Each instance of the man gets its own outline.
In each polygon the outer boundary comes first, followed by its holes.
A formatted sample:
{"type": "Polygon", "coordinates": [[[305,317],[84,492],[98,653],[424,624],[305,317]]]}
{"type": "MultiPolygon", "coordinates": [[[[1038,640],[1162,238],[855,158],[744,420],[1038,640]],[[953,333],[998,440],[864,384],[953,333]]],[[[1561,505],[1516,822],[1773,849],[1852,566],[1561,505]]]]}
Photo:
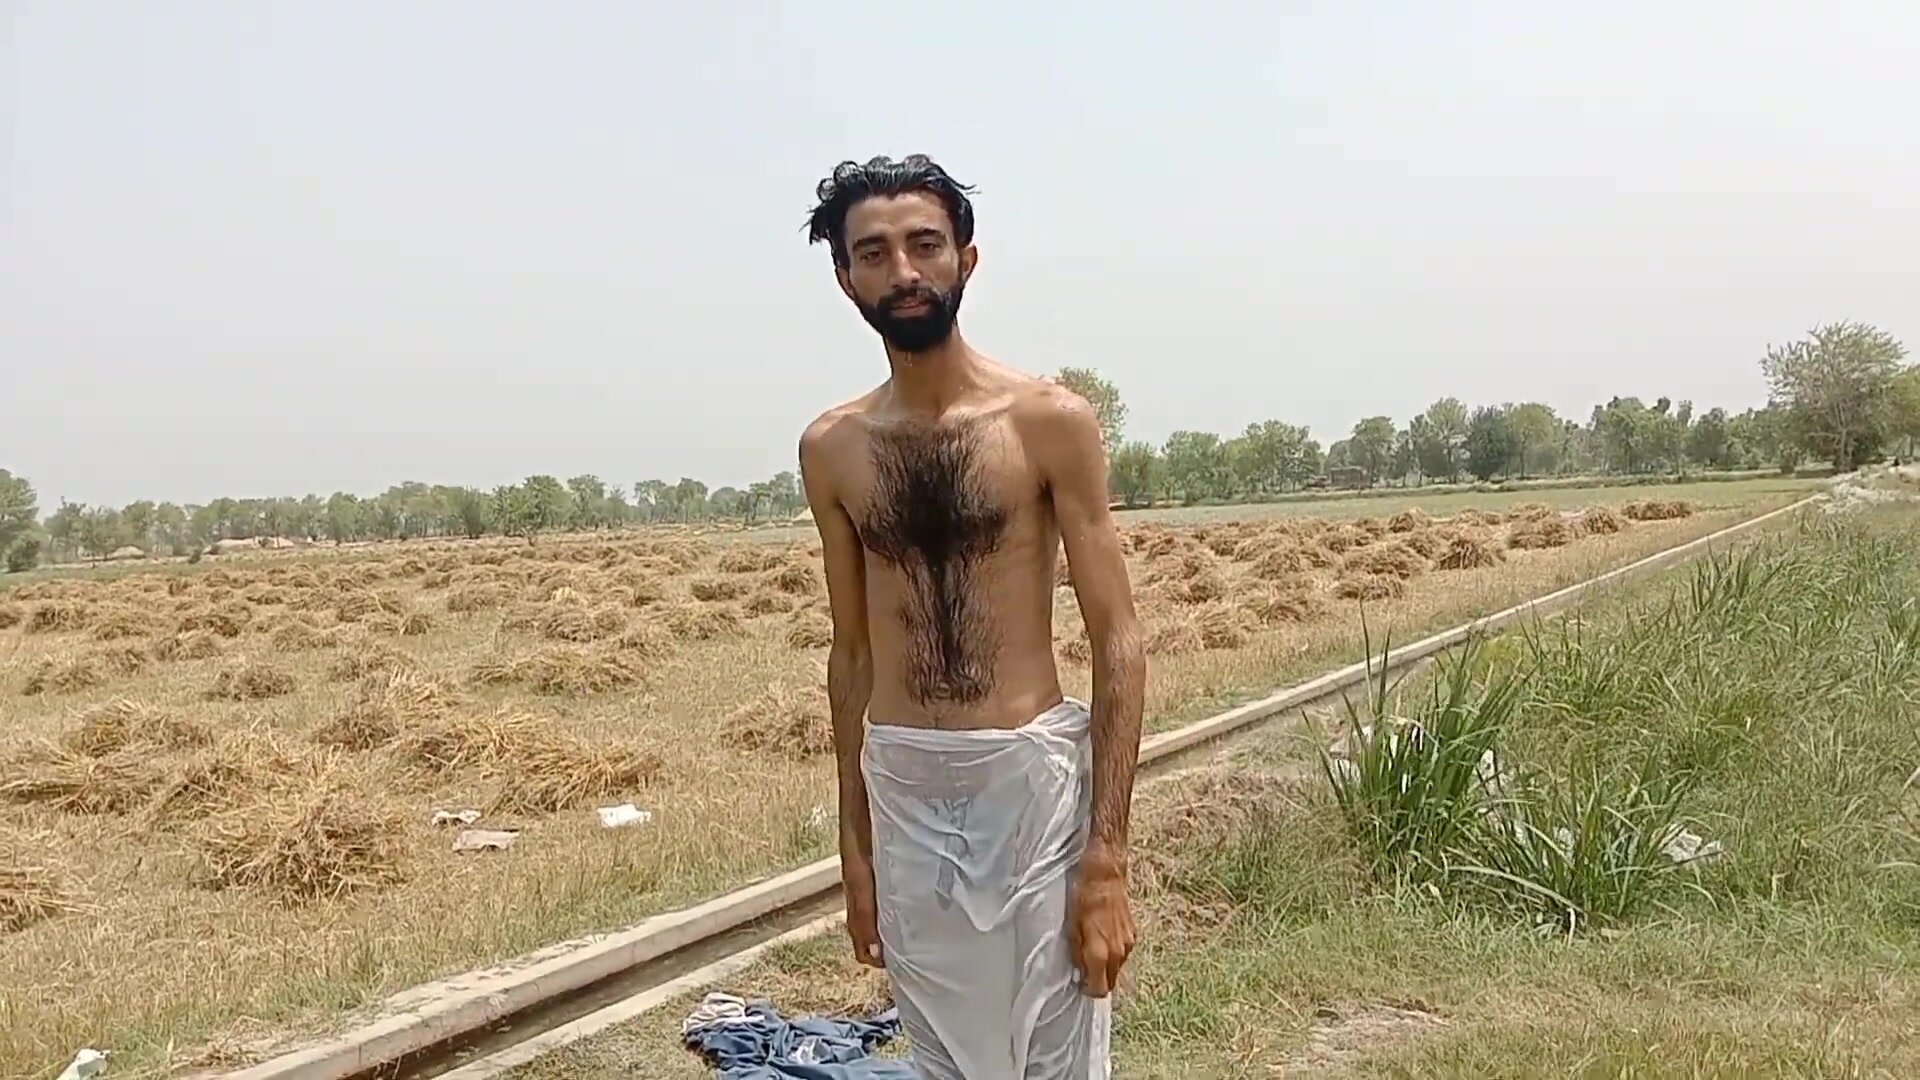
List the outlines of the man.
{"type": "Polygon", "coordinates": [[[809,238],[829,244],[840,288],[882,338],[891,374],[878,388],[822,414],[800,438],[801,478],[821,536],[833,625],[828,681],[839,773],[840,845],[850,939],[861,963],[885,968],[921,1073],[934,1078],[1079,1077],[1106,1075],[1108,996],[1136,939],[1127,896],[1127,832],[1145,681],[1143,647],[1118,537],[1108,511],[1107,467],[1097,416],[1086,401],[1059,385],[1014,371],[969,348],[955,324],[965,287],[978,264],[970,191],[925,156],[841,163],[818,187],[809,238]],[[1054,560],[1062,543],[1093,650],[1092,707],[1062,696],[1052,648],[1054,560]]]}

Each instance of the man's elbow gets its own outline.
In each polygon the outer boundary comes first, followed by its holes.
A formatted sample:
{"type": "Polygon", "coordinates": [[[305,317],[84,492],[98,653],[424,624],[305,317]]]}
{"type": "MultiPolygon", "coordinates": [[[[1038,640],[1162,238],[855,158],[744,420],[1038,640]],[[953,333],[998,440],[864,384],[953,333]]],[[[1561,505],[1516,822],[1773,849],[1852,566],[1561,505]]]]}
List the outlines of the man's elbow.
{"type": "Polygon", "coordinates": [[[1128,613],[1111,619],[1095,642],[1095,664],[1113,675],[1126,675],[1139,672],[1143,669],[1146,655],[1143,631],[1138,616],[1128,613]]]}

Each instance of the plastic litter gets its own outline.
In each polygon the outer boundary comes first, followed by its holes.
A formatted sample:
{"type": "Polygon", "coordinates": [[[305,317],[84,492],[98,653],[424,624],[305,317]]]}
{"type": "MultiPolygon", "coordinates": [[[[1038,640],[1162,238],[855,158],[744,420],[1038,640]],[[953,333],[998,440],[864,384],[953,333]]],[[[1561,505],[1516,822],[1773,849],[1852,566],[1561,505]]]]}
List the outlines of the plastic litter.
{"type": "Polygon", "coordinates": [[[461,831],[455,839],[452,850],[456,852],[472,852],[490,850],[507,850],[515,843],[519,835],[518,831],[500,830],[467,829],[461,831]]]}
{"type": "Polygon", "coordinates": [[[480,810],[468,808],[456,810],[436,810],[432,815],[430,822],[433,826],[439,827],[451,825],[468,826],[477,821],[481,815],[480,810]]]}
{"type": "Polygon", "coordinates": [[[874,725],[867,730],[863,760],[875,833],[875,873],[885,965],[917,1070],[929,1080],[1033,1076],[1094,1080],[1109,1076],[1110,997],[1096,1000],[1084,994],[1067,943],[1069,877],[1084,848],[1091,799],[1087,705],[1071,698],[1019,729],[953,731],[874,725]]]}
{"type": "Polygon", "coordinates": [[[615,806],[597,808],[597,812],[601,826],[608,828],[615,828],[645,824],[652,820],[652,811],[640,809],[629,803],[615,806]]]}
{"type": "Polygon", "coordinates": [[[73,1060],[59,1076],[56,1080],[87,1080],[105,1069],[110,1052],[89,1048],[83,1048],[78,1052],[73,1060]]]}

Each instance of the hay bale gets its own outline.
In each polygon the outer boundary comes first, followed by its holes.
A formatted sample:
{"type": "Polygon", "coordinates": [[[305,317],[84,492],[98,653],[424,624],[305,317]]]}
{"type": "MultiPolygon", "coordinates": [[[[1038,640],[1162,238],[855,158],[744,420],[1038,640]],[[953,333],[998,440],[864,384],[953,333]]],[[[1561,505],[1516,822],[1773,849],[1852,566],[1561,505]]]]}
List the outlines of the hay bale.
{"type": "Polygon", "coordinates": [[[1590,535],[1607,535],[1616,534],[1624,530],[1626,522],[1610,508],[1603,506],[1592,506],[1585,509],[1578,519],[1578,526],[1581,532],[1590,535]]]}
{"type": "Polygon", "coordinates": [[[1148,655],[1167,656],[1197,652],[1204,648],[1204,640],[1191,612],[1170,612],[1149,618],[1145,646],[1148,655]]]}
{"type": "Polygon", "coordinates": [[[19,604],[11,602],[0,602],[0,630],[10,629],[26,621],[28,616],[27,610],[19,604]]]}
{"type": "Polygon", "coordinates": [[[102,610],[91,626],[90,636],[96,641],[109,642],[135,638],[149,638],[163,627],[160,619],[150,608],[116,605],[102,610]]]}
{"type": "Polygon", "coordinates": [[[1228,585],[1226,579],[1216,571],[1209,570],[1188,579],[1179,585],[1179,590],[1176,595],[1179,601],[1191,605],[1200,605],[1219,600],[1228,594],[1228,585]]]}
{"type": "Polygon", "coordinates": [[[261,798],[216,817],[193,838],[212,887],[259,892],[284,905],[307,904],[402,881],[405,821],[396,813],[371,802],[342,779],[322,777],[299,787],[271,789],[261,798]]]}
{"type": "Polygon", "coordinates": [[[399,617],[405,614],[406,606],[397,596],[369,589],[361,589],[349,593],[338,601],[334,609],[336,619],[342,623],[357,622],[383,614],[399,617]]]}
{"type": "Polygon", "coordinates": [[[242,661],[219,670],[205,696],[211,700],[242,701],[262,700],[292,693],[297,684],[293,676],[284,670],[261,661],[242,661]]]}
{"type": "Polygon", "coordinates": [[[94,616],[94,609],[91,604],[77,600],[51,599],[38,604],[30,612],[25,622],[25,632],[31,634],[78,632],[87,628],[94,616]]]}
{"type": "Polygon", "coordinates": [[[689,593],[697,600],[711,603],[735,600],[746,594],[749,587],[747,583],[736,579],[726,578],[702,578],[689,583],[689,593]]]}
{"type": "Polygon", "coordinates": [[[747,599],[743,606],[743,611],[749,616],[758,616],[789,613],[795,606],[795,601],[790,597],[780,592],[756,592],[747,599]]]}
{"type": "Polygon", "coordinates": [[[1565,520],[1556,515],[1551,517],[1523,519],[1511,527],[1506,540],[1506,546],[1510,549],[1544,549],[1566,546],[1577,538],[1573,527],[1565,520]]]}
{"type": "Polygon", "coordinates": [[[1282,580],[1306,571],[1313,565],[1303,548],[1291,542],[1279,542],[1267,546],[1252,562],[1249,571],[1254,578],[1265,581],[1282,580]]]}
{"type": "Polygon", "coordinates": [[[399,632],[401,636],[425,636],[433,629],[433,620],[431,615],[425,612],[411,612],[401,621],[399,632]]]}
{"type": "Polygon", "coordinates": [[[1406,588],[1404,580],[1392,576],[1361,573],[1344,575],[1335,585],[1335,595],[1341,598],[1364,601],[1377,601],[1397,598],[1405,594],[1406,588]]]}
{"type": "Polygon", "coordinates": [[[785,635],[786,642],[790,648],[799,649],[828,648],[833,642],[833,625],[830,615],[817,609],[803,609],[795,612],[789,620],[785,635]]]}
{"type": "Polygon", "coordinates": [[[1412,533],[1429,527],[1432,522],[1431,516],[1423,510],[1417,507],[1402,510],[1387,519],[1386,528],[1388,532],[1399,534],[1412,533]]]}
{"type": "Polygon", "coordinates": [[[1328,551],[1338,555],[1369,545],[1376,539],[1375,534],[1354,524],[1350,523],[1333,528],[1320,538],[1320,545],[1328,551]]]}
{"type": "Polygon", "coordinates": [[[1480,534],[1466,533],[1455,537],[1435,561],[1434,565],[1437,570],[1464,570],[1496,566],[1505,558],[1503,552],[1480,534]]]}
{"type": "Polygon", "coordinates": [[[407,733],[395,747],[395,755],[412,776],[428,780],[457,772],[474,771],[501,784],[492,806],[492,810],[548,813],[580,806],[601,798],[625,794],[656,777],[662,764],[657,756],[632,745],[582,740],[560,729],[549,717],[506,708],[490,716],[457,716],[407,733]]]}
{"type": "Polygon", "coordinates": [[[564,602],[547,608],[540,618],[539,630],[542,636],[550,640],[577,643],[596,641],[617,636],[625,631],[628,625],[627,616],[618,608],[607,606],[589,610],[580,605],[564,602]]]}
{"type": "Polygon", "coordinates": [[[209,817],[234,807],[262,788],[298,777],[307,763],[295,756],[270,733],[253,729],[220,737],[212,746],[197,753],[169,772],[148,805],[147,816],[158,827],[164,828],[209,817]]]}
{"type": "Polygon", "coordinates": [[[404,729],[447,717],[464,699],[452,683],[411,669],[401,669],[367,676],[357,688],[355,701],[347,711],[332,718],[314,731],[313,739],[316,744],[352,751],[372,750],[393,741],[404,729]]]}
{"type": "Polygon", "coordinates": [[[484,661],[473,669],[471,679],[481,685],[520,685],[542,694],[587,694],[603,692],[636,683],[643,678],[642,657],[631,651],[615,647],[550,646],[518,657],[484,661]]]}
{"type": "Polygon", "coordinates": [[[151,647],[151,652],[155,659],[166,662],[202,660],[221,655],[225,648],[222,638],[207,629],[173,633],[156,640],[151,647]]]}
{"type": "Polygon", "coordinates": [[[14,933],[46,920],[85,910],[84,893],[77,881],[61,863],[57,855],[58,841],[53,837],[0,830],[0,934],[14,933]]]}
{"type": "Polygon", "coordinates": [[[1271,626],[1306,622],[1325,614],[1326,605],[1309,581],[1300,578],[1279,581],[1269,587],[1254,592],[1245,598],[1245,608],[1264,625],[1271,626]]]}
{"type": "Polygon", "coordinates": [[[672,633],[665,628],[650,622],[642,622],[632,626],[610,643],[612,648],[648,660],[663,658],[673,653],[677,645],[672,633]]]}
{"type": "Polygon", "coordinates": [[[1384,538],[1390,531],[1387,522],[1373,517],[1363,517],[1354,520],[1351,524],[1357,529],[1367,534],[1374,540],[1384,538]]]}
{"type": "Polygon", "coordinates": [[[104,685],[109,677],[96,656],[83,654],[65,657],[41,659],[30,671],[21,691],[26,696],[77,693],[104,685]]]}
{"type": "Polygon", "coordinates": [[[1247,644],[1257,627],[1251,615],[1237,607],[1223,602],[1211,602],[1196,609],[1193,621],[1199,633],[1203,649],[1218,650],[1240,648],[1247,644]]]}
{"type": "Polygon", "coordinates": [[[347,634],[341,626],[321,627],[303,619],[285,622],[276,628],[271,635],[272,646],[281,651],[308,651],[335,648],[341,645],[347,634]]]}
{"type": "Polygon", "coordinates": [[[212,606],[189,608],[181,613],[175,622],[175,633],[183,633],[199,630],[205,630],[226,638],[238,637],[252,624],[254,612],[243,604],[229,603],[212,606]]]}
{"type": "Polygon", "coordinates": [[[387,645],[342,637],[342,644],[351,642],[355,647],[341,654],[328,666],[328,677],[336,681],[350,681],[417,667],[419,663],[409,654],[387,645]]]}
{"type": "Polygon", "coordinates": [[[743,545],[730,548],[720,555],[717,565],[719,572],[730,574],[758,573],[778,568],[786,559],[784,552],[774,549],[743,545]]]}
{"type": "Polygon", "coordinates": [[[61,744],[68,751],[93,757],[105,757],[127,750],[141,748],[172,750],[189,749],[211,745],[212,731],[200,721],[181,717],[146,703],[125,698],[119,698],[81,713],[77,725],[62,735],[61,744]]]}
{"type": "Polygon", "coordinates": [[[506,585],[495,581],[461,586],[449,593],[445,605],[447,611],[456,615],[496,608],[512,599],[512,589],[506,585]]]}
{"type": "Polygon", "coordinates": [[[1468,508],[1457,513],[1449,520],[1457,524],[1482,527],[1496,527],[1505,524],[1506,518],[1501,512],[1474,508],[1468,508]]]}
{"type": "Polygon", "coordinates": [[[744,750],[776,752],[788,758],[807,759],[831,755],[834,751],[832,724],[827,695],[822,687],[811,684],[796,688],[778,683],[756,698],[742,705],[728,717],[726,729],[733,742],[744,750]]]}
{"type": "Polygon", "coordinates": [[[282,606],[290,603],[295,594],[292,590],[278,585],[261,585],[247,590],[242,597],[247,603],[257,606],[282,606]]]}
{"type": "Polygon", "coordinates": [[[664,616],[665,625],[682,641],[705,641],[738,632],[742,627],[738,613],[729,606],[694,604],[681,604],[668,609],[664,616]]]}
{"type": "Polygon", "coordinates": [[[1668,501],[1648,499],[1630,502],[1622,508],[1624,515],[1631,520],[1644,522],[1677,519],[1691,516],[1695,511],[1693,504],[1683,500],[1668,501]]]}
{"type": "Polygon", "coordinates": [[[57,744],[40,744],[10,762],[1,774],[0,800],[23,805],[39,805],[64,813],[87,815],[123,814],[147,801],[159,781],[148,753],[125,751],[97,757],[73,751],[57,744]]]}
{"type": "Polygon", "coordinates": [[[1403,534],[1400,541],[1409,549],[1415,552],[1424,560],[1432,560],[1442,553],[1447,547],[1450,541],[1449,537],[1436,529],[1423,527],[1414,531],[1403,534]]]}
{"type": "Polygon", "coordinates": [[[1342,570],[1349,575],[1391,576],[1405,581],[1425,572],[1429,559],[1401,540],[1389,543],[1356,550],[1342,561],[1342,570]]]}

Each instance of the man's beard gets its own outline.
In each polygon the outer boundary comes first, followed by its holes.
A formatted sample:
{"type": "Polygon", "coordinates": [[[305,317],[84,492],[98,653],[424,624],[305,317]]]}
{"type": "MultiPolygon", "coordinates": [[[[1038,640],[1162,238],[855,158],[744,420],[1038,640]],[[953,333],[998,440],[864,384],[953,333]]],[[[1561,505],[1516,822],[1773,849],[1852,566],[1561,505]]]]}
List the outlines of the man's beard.
{"type": "Polygon", "coordinates": [[[907,353],[922,353],[942,345],[952,336],[965,285],[957,283],[949,292],[931,287],[892,293],[873,306],[856,299],[857,306],[865,320],[894,348],[907,353]],[[908,316],[898,316],[892,313],[893,307],[922,300],[926,305],[926,312],[908,316]]]}

